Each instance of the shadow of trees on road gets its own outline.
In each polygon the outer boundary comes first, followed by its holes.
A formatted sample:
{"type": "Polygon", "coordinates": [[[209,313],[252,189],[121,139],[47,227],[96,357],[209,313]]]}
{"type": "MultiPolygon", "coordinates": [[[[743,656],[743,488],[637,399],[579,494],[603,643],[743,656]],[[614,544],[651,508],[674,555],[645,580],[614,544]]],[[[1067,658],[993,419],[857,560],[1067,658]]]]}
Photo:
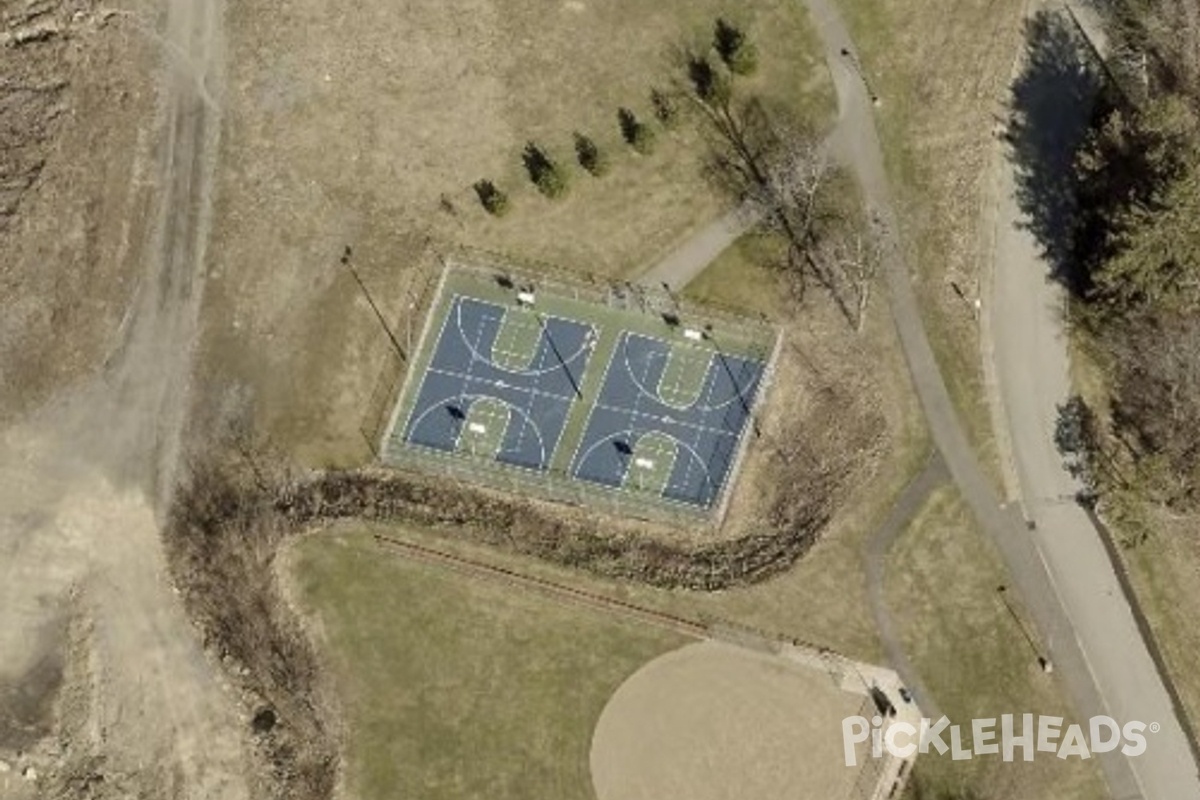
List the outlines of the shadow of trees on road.
{"type": "Polygon", "coordinates": [[[1074,255],[1087,228],[1081,213],[1076,165],[1078,156],[1086,145],[1103,84],[1102,73],[1072,22],[1062,13],[1040,11],[1026,22],[1025,36],[1027,49],[1025,66],[1012,86],[1011,107],[1005,136],[1017,174],[1017,201],[1026,219],[1021,223],[1033,233],[1052,269],[1049,277],[1060,282],[1074,293],[1083,294],[1087,288],[1087,273],[1076,268],[1074,255]]]}

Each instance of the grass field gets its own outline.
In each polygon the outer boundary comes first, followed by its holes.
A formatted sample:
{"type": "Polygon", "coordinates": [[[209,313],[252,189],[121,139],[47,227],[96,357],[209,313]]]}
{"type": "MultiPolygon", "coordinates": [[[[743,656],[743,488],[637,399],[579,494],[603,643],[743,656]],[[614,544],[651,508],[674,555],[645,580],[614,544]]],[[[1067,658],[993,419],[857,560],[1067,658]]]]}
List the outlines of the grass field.
{"type": "Polygon", "coordinates": [[[296,0],[284,16],[266,0],[248,0],[228,9],[228,97],[223,100],[222,162],[209,253],[214,278],[206,289],[207,366],[243,386],[271,439],[311,466],[354,465],[372,457],[360,431],[364,408],[392,362],[390,345],[355,283],[337,267],[339,255],[351,244],[358,273],[401,340],[420,288],[415,268],[428,244],[471,245],[590,273],[628,276],[663,257],[682,239],[717,216],[728,203],[700,172],[706,148],[691,120],[660,131],[654,153],[640,157],[619,139],[617,109],[626,106],[652,125],[651,88],[667,90],[680,74],[672,54],[681,45],[707,42],[717,15],[728,14],[742,24],[759,50],[760,69],[746,87],[823,127],[833,114],[832,91],[802,5],[792,0],[757,0],[745,3],[690,0],[534,3],[523,0],[473,0],[449,5],[425,0],[364,0],[350,16],[320,0],[296,0]],[[521,163],[521,150],[530,139],[541,143],[569,172],[570,189],[560,201],[545,199],[530,184],[521,163]],[[612,171],[598,180],[573,164],[573,132],[589,133],[609,155],[612,171]],[[496,181],[511,196],[511,211],[501,220],[484,213],[470,187],[483,177],[496,181]]]}
{"type": "Polygon", "coordinates": [[[783,256],[785,251],[782,239],[774,235],[748,233],[739,238],[690,283],[682,290],[685,296],[702,303],[713,303],[777,319],[786,305],[781,295],[782,287],[769,265],[783,256]]]}
{"type": "MultiPolygon", "coordinates": [[[[998,552],[977,529],[968,510],[952,489],[939,489],[888,554],[885,597],[901,631],[905,650],[941,709],[953,722],[1021,713],[1050,714],[1071,717],[1060,683],[1037,666],[1036,656],[1002,602],[996,587],[1008,583],[998,552]]],[[[917,772],[931,787],[951,790],[971,787],[982,800],[1092,800],[1103,795],[1103,786],[1094,761],[1060,760],[1052,756],[1008,763],[990,756],[957,762],[933,755],[917,761],[917,772]]]]}
{"type": "Polygon", "coordinates": [[[1193,729],[1200,727],[1200,672],[1195,668],[1200,659],[1200,630],[1195,623],[1200,610],[1200,549],[1194,532],[1200,528],[1200,514],[1176,516],[1148,508],[1142,510],[1144,521],[1154,532],[1146,541],[1123,551],[1122,556],[1143,611],[1152,629],[1171,678],[1193,729]]]}
{"type": "Polygon", "coordinates": [[[1021,40],[1022,3],[975,0],[845,0],[842,7],[860,50],[865,72],[883,101],[876,118],[905,238],[917,275],[917,287],[928,335],[952,398],[966,424],[971,441],[998,485],[1001,476],[983,379],[978,323],[971,303],[981,295],[990,243],[989,221],[981,216],[985,195],[991,184],[991,161],[998,121],[1006,117],[1007,88],[1021,40]]]}
{"type": "Polygon", "coordinates": [[[381,554],[368,535],[312,535],[297,544],[294,579],[318,629],[347,724],[347,790],[360,800],[391,800],[398,797],[456,800],[463,798],[593,800],[588,760],[592,730],[608,698],[625,679],[648,661],[687,642],[682,636],[614,620],[591,610],[561,605],[541,596],[381,554]]]}
{"type": "MultiPolygon", "coordinates": [[[[1200,729],[1200,673],[1194,666],[1200,662],[1200,630],[1195,623],[1200,611],[1200,551],[1195,534],[1200,528],[1200,513],[1178,514],[1129,498],[1115,498],[1121,507],[1105,511],[1106,520],[1118,545],[1119,554],[1141,608],[1150,626],[1171,680],[1174,685],[1193,730],[1200,729]]],[[[1112,415],[1111,398],[1096,347],[1076,330],[1071,339],[1071,385],[1103,419],[1112,415]]]]}

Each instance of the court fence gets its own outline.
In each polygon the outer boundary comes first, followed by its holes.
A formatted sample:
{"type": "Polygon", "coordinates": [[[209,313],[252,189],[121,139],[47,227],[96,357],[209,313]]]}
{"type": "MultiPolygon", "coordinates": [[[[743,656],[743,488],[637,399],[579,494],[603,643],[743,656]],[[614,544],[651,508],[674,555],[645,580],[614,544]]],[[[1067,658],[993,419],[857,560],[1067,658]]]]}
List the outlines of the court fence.
{"type": "Polygon", "coordinates": [[[387,450],[383,460],[391,468],[408,469],[425,474],[439,474],[457,482],[482,486],[595,511],[607,512],[615,516],[676,525],[715,526],[716,522],[712,509],[670,500],[659,495],[642,495],[625,488],[605,486],[581,480],[562,470],[534,470],[503,463],[492,459],[473,458],[458,452],[447,452],[407,444],[387,450]]]}
{"type": "MultiPolygon", "coordinates": [[[[763,314],[753,315],[733,307],[711,302],[697,303],[664,286],[651,286],[589,273],[571,271],[539,262],[521,261],[502,253],[476,248],[460,247],[443,256],[447,269],[475,275],[484,280],[493,280],[503,276],[514,284],[534,287],[539,291],[623,311],[640,313],[660,319],[666,315],[720,325],[726,329],[739,332],[739,338],[758,339],[764,342],[774,342],[776,329],[763,314]]],[[[767,353],[764,349],[760,356],[765,360],[767,353]]]]}
{"type": "Polygon", "coordinates": [[[645,521],[720,528],[752,430],[758,431],[758,415],[771,384],[783,334],[764,317],[756,318],[726,307],[694,303],[664,288],[659,289],[584,273],[569,272],[549,264],[522,262],[497,252],[461,247],[438,256],[442,266],[435,279],[427,280],[421,292],[421,334],[408,353],[402,381],[396,377],[377,386],[370,400],[369,418],[375,422],[362,432],[385,466],[444,475],[450,479],[645,521]],[[459,274],[490,282],[504,280],[516,287],[527,287],[543,293],[625,312],[636,312],[659,318],[670,315],[736,334],[739,340],[761,343],[747,354],[766,362],[746,423],[740,435],[736,457],[720,493],[709,507],[696,506],[657,495],[640,495],[636,491],[583,481],[560,469],[535,470],[454,452],[443,452],[406,443],[395,445],[395,426],[405,424],[399,417],[406,393],[414,384],[418,354],[435,343],[429,340],[437,306],[451,276],[459,274]]]}

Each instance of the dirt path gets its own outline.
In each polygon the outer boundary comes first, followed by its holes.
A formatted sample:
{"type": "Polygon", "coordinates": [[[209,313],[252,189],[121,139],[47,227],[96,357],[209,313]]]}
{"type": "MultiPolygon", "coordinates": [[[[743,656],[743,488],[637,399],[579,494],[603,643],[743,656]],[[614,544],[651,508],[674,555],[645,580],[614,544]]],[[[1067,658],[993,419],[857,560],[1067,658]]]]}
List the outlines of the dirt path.
{"type": "Polygon", "coordinates": [[[58,745],[33,754],[41,780],[53,787],[82,770],[106,775],[97,790],[170,798],[249,798],[244,744],[232,696],[222,685],[170,585],[158,530],[175,475],[202,288],[203,260],[219,122],[218,115],[221,3],[171,0],[167,8],[157,147],[144,172],[155,177],[140,255],[142,273],[119,350],[108,358],[108,370],[67,397],[61,397],[19,428],[0,433],[0,549],[5,575],[0,587],[0,673],[18,681],[39,663],[65,662],[68,680],[60,701],[58,745]],[[63,637],[48,637],[68,616],[75,620],[66,652],[55,652],[63,637]]]}

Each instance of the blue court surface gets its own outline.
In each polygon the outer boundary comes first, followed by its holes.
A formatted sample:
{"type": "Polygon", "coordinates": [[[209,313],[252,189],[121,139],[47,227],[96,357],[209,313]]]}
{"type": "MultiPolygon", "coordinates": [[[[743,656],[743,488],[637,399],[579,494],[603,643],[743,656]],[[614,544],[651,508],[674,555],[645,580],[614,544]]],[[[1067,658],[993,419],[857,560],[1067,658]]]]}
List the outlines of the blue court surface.
{"type": "Polygon", "coordinates": [[[482,399],[498,400],[508,408],[509,418],[496,460],[534,470],[546,470],[562,433],[570,407],[577,398],[576,386],[588,364],[592,340],[592,326],[564,319],[542,318],[543,329],[531,362],[523,369],[501,367],[493,358],[493,349],[505,312],[504,307],[460,296],[453,303],[443,323],[431,363],[425,373],[403,438],[409,443],[444,451],[455,451],[474,403],[482,399]]]}
{"type": "Polygon", "coordinates": [[[659,397],[659,386],[672,346],[665,341],[625,331],[608,366],[600,394],[594,404],[571,469],[575,478],[617,488],[624,485],[640,438],[652,433],[672,440],[675,446],[675,458],[662,495],[669,500],[708,508],[717,499],[731,469],[742,432],[748,420],[763,369],[762,362],[726,355],[713,349],[700,393],[693,403],[682,408],[666,404],[659,397]]]}
{"type": "Polygon", "coordinates": [[[512,487],[513,467],[530,479],[521,488],[574,502],[599,502],[608,509],[621,502],[664,510],[707,512],[717,507],[731,477],[745,430],[755,427],[751,412],[764,382],[764,361],[748,355],[744,342],[736,355],[722,350],[723,333],[666,324],[663,320],[583,303],[565,306],[540,299],[536,306],[453,293],[445,299],[439,327],[426,336],[418,380],[398,402],[396,427],[389,435],[389,460],[398,464],[406,452],[414,456],[444,454],[458,460],[473,479],[512,487]]]}

